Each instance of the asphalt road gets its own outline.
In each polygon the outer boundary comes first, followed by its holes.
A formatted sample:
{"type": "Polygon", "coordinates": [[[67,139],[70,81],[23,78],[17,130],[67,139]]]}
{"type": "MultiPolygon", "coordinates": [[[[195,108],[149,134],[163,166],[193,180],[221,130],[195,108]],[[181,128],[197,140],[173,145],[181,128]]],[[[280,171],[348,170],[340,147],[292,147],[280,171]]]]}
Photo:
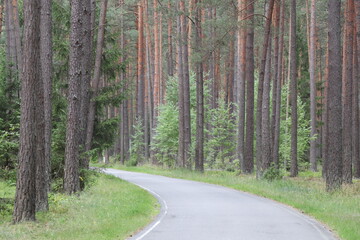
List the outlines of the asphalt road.
{"type": "Polygon", "coordinates": [[[106,173],[111,174],[142,187],[157,197],[161,205],[161,212],[155,221],[130,239],[159,240],[333,240],[337,239],[323,226],[311,218],[304,215],[297,211],[271,200],[223,187],[214,185],[147,174],[130,172],[111,169],[104,169],[106,173]]]}

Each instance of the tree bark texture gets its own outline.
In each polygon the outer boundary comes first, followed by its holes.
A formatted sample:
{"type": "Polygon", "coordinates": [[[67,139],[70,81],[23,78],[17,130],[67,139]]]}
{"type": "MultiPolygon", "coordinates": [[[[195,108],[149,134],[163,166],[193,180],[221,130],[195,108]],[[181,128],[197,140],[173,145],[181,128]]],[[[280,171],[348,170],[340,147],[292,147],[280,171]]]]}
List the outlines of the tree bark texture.
{"type": "Polygon", "coordinates": [[[79,145],[80,123],[81,88],[80,84],[82,75],[82,65],[81,63],[83,47],[82,30],[83,25],[82,12],[82,5],[80,0],[73,0],[71,3],[71,21],[70,44],[69,69],[69,78],[68,101],[68,114],[67,118],[66,141],[65,156],[64,179],[64,191],[68,194],[74,194],[80,190],[79,173],[79,145]]]}
{"type": "Polygon", "coordinates": [[[274,133],[273,152],[272,150],[273,156],[273,160],[276,167],[279,167],[279,148],[280,140],[281,108],[281,90],[283,79],[283,64],[284,56],[283,58],[284,52],[284,30],[285,20],[284,16],[285,10],[285,0],[281,0],[280,5],[280,9],[278,9],[279,13],[280,22],[279,23],[279,28],[278,35],[279,33],[278,50],[277,78],[276,85],[274,91],[276,91],[276,103],[274,107],[275,113],[274,133]]]}
{"type": "Polygon", "coordinates": [[[254,3],[250,2],[247,6],[247,15],[250,16],[248,26],[247,24],[246,55],[246,91],[246,128],[245,145],[246,147],[244,151],[244,166],[242,170],[245,174],[249,174],[253,172],[254,166],[254,119],[254,81],[255,83],[254,74],[254,16],[253,18],[254,10],[254,3]]]}
{"type": "Polygon", "coordinates": [[[237,157],[240,162],[240,168],[243,169],[245,168],[244,153],[244,145],[245,123],[245,103],[246,83],[245,85],[246,77],[246,36],[247,38],[245,24],[241,23],[242,19],[245,19],[245,11],[242,10],[246,8],[246,0],[238,0],[238,10],[239,14],[238,19],[240,22],[240,28],[238,29],[239,47],[238,45],[239,55],[239,69],[238,73],[239,89],[238,115],[239,119],[238,120],[238,126],[237,149],[237,157]]]}
{"type": "MultiPolygon", "coordinates": [[[[196,90],[197,94],[196,96],[197,100],[196,125],[196,137],[195,158],[195,170],[202,172],[204,171],[204,91],[203,66],[203,62],[201,57],[201,60],[195,63],[196,69],[196,90]]],[[[195,32],[196,30],[195,38],[196,54],[202,55],[202,33],[201,10],[201,0],[195,0],[196,15],[195,16],[195,32]]]]}
{"type": "Polygon", "coordinates": [[[291,112],[291,159],[290,176],[293,177],[298,176],[297,150],[297,131],[298,125],[297,102],[297,67],[296,44],[296,0],[291,0],[291,9],[290,32],[291,43],[290,48],[290,90],[291,112]]]}
{"type": "Polygon", "coordinates": [[[91,87],[90,102],[88,116],[87,130],[85,146],[85,151],[89,151],[91,149],[94,127],[95,122],[96,106],[95,97],[97,96],[99,89],[100,78],[101,72],[101,62],[103,50],[104,42],[104,36],[106,21],[106,17],[108,0],[102,0],[101,4],[100,15],[97,40],[95,59],[94,73],[91,82],[91,87]]]}
{"type": "MultiPolygon", "coordinates": [[[[354,84],[357,85],[360,77],[360,53],[359,55],[360,47],[360,0],[355,0],[355,24],[356,28],[354,29],[355,31],[355,42],[357,53],[358,54],[354,54],[354,68],[356,72],[354,80],[354,84]]],[[[360,152],[358,156],[358,157],[353,160],[354,162],[354,177],[359,178],[360,178],[360,152]]],[[[359,103],[358,95],[354,91],[355,102],[359,103]]],[[[355,118],[356,123],[355,121],[354,125],[358,126],[359,124],[359,119],[355,118]]],[[[359,150],[359,144],[354,145],[354,150],[359,150]]],[[[354,129],[355,133],[354,132],[354,136],[359,134],[359,130],[354,129]]],[[[359,111],[358,107],[356,111],[359,111]]],[[[356,105],[352,106],[355,107],[356,105]]],[[[355,85],[354,88],[356,87],[355,85]]]]}
{"type": "Polygon", "coordinates": [[[274,6],[274,0],[270,0],[267,15],[265,26],[264,35],[264,40],[259,73],[258,96],[257,102],[256,125],[256,155],[257,173],[257,177],[262,177],[265,169],[262,168],[262,118],[263,96],[263,90],[265,74],[266,61],[268,56],[268,48],[270,36],[271,28],[272,15],[274,6]]]}
{"type": "Polygon", "coordinates": [[[328,0],[328,7],[328,67],[327,88],[326,92],[327,96],[326,101],[326,119],[327,123],[326,128],[326,186],[327,190],[330,191],[341,187],[342,183],[342,160],[343,156],[342,141],[342,128],[340,127],[342,124],[342,110],[341,97],[342,91],[341,44],[341,18],[340,14],[341,6],[341,2],[337,0],[328,0]]]}
{"type": "Polygon", "coordinates": [[[40,47],[41,67],[41,76],[43,88],[38,87],[37,91],[39,91],[39,96],[43,97],[43,106],[41,106],[37,109],[39,121],[44,121],[43,131],[44,139],[42,144],[44,148],[43,162],[37,165],[37,174],[38,178],[36,184],[37,195],[36,210],[39,211],[44,211],[48,210],[48,191],[50,191],[50,174],[51,168],[50,164],[51,160],[51,141],[52,119],[52,105],[51,101],[52,95],[52,76],[53,70],[52,58],[53,54],[52,49],[52,18],[51,1],[47,0],[41,0],[40,32],[41,36],[40,42],[41,48],[40,47]]]}
{"type": "MultiPolygon", "coordinates": [[[[90,96],[92,65],[93,38],[92,31],[93,28],[91,19],[92,17],[91,0],[85,0],[83,3],[82,15],[83,19],[83,28],[82,32],[83,40],[83,57],[81,61],[82,63],[82,69],[81,92],[81,107],[80,114],[81,116],[80,121],[80,152],[83,153],[85,152],[85,148],[87,136],[88,115],[90,102],[90,96]]],[[[87,157],[81,156],[80,161],[80,169],[89,169],[89,160],[87,157]]]]}
{"type": "Polygon", "coordinates": [[[358,83],[360,75],[359,74],[359,66],[358,57],[359,51],[357,47],[356,32],[358,27],[355,27],[354,30],[353,49],[354,47],[353,62],[353,92],[352,113],[353,113],[352,117],[353,125],[352,123],[353,129],[352,127],[353,134],[352,138],[353,142],[353,146],[352,144],[353,150],[352,159],[354,171],[354,177],[356,178],[360,178],[360,153],[359,146],[360,148],[359,141],[360,135],[359,122],[360,124],[359,115],[359,83],[358,83]]]}
{"type": "Polygon", "coordinates": [[[346,0],[345,19],[345,24],[343,56],[343,69],[342,73],[343,77],[342,79],[343,83],[342,102],[342,111],[343,143],[343,181],[348,184],[352,183],[352,117],[352,92],[353,70],[353,32],[354,24],[353,26],[354,12],[354,0],[346,0]]]}
{"type": "Polygon", "coordinates": [[[35,110],[37,102],[36,91],[36,87],[40,80],[40,74],[39,70],[40,64],[40,14],[40,0],[24,0],[24,62],[21,97],[20,139],[19,160],[18,165],[16,191],[15,202],[13,216],[13,222],[18,223],[24,221],[35,220],[36,186],[35,176],[36,172],[36,133],[35,110]]]}
{"type": "Polygon", "coordinates": [[[270,103],[271,81],[271,52],[272,40],[271,35],[269,39],[268,50],[268,56],[267,54],[265,73],[264,77],[262,103],[262,121],[261,125],[262,137],[261,144],[262,152],[261,169],[265,171],[267,169],[271,166],[272,159],[271,150],[271,131],[270,126],[271,128],[270,115],[270,103]]]}
{"type": "Polygon", "coordinates": [[[179,153],[179,158],[182,154],[183,158],[179,160],[181,161],[181,166],[191,168],[191,158],[190,160],[191,152],[191,127],[190,122],[191,118],[190,113],[190,95],[189,72],[188,50],[187,39],[187,19],[185,15],[186,10],[184,1],[179,1],[179,9],[182,13],[179,18],[180,22],[179,26],[178,26],[180,38],[179,39],[179,59],[181,63],[179,64],[180,68],[179,72],[181,72],[179,75],[179,106],[182,105],[182,110],[179,109],[179,125],[183,125],[179,129],[179,131],[183,131],[182,135],[184,135],[182,139],[183,143],[179,143],[179,145],[183,145],[183,153],[179,153]]]}
{"type": "Polygon", "coordinates": [[[317,143],[316,138],[318,138],[317,134],[317,125],[316,127],[317,118],[316,113],[317,109],[316,104],[317,104],[316,95],[316,40],[316,0],[311,0],[310,13],[310,21],[309,52],[309,62],[310,84],[310,123],[311,127],[310,140],[310,170],[316,172],[317,170],[317,143]]]}

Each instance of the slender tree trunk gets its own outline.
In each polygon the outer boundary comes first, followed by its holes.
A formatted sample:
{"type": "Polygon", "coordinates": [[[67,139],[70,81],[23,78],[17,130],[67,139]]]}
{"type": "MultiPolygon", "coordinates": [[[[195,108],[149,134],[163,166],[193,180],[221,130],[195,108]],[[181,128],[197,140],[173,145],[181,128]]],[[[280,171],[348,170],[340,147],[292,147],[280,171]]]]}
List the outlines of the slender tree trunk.
{"type": "Polygon", "coordinates": [[[343,71],[342,73],[343,77],[342,81],[343,81],[342,104],[342,108],[343,116],[342,114],[343,142],[343,181],[348,184],[352,183],[352,97],[353,65],[353,34],[354,0],[346,0],[345,21],[344,45],[343,52],[343,71]]]}
{"type": "Polygon", "coordinates": [[[157,2],[159,0],[153,0],[154,14],[154,87],[153,91],[154,105],[154,117],[156,118],[158,114],[158,108],[160,104],[160,87],[161,83],[160,79],[160,71],[161,67],[160,56],[161,55],[160,48],[160,41],[161,35],[159,30],[160,28],[159,13],[157,7],[158,9],[157,2]]]}
{"type": "MultiPolygon", "coordinates": [[[[278,67],[279,61],[278,62],[279,54],[279,38],[280,30],[279,32],[280,16],[280,2],[275,2],[274,11],[273,21],[275,22],[273,23],[274,29],[274,46],[273,50],[274,54],[273,59],[273,71],[272,92],[272,98],[271,119],[271,128],[270,126],[271,134],[271,149],[273,152],[274,144],[275,131],[276,115],[276,111],[277,91],[277,87],[276,89],[278,79],[279,77],[278,71],[278,67]]],[[[273,155],[274,155],[272,152],[272,159],[274,162],[273,155]]]]}
{"type": "Polygon", "coordinates": [[[80,60],[82,56],[83,47],[82,42],[82,6],[80,0],[73,0],[71,3],[71,21],[70,44],[69,71],[69,80],[68,103],[68,114],[67,119],[66,140],[65,157],[64,178],[64,189],[67,194],[72,194],[78,192],[80,189],[79,174],[79,145],[80,109],[81,100],[80,98],[81,88],[80,88],[82,65],[80,60]]]}
{"type": "Polygon", "coordinates": [[[253,18],[254,10],[254,2],[250,2],[247,7],[247,15],[250,16],[249,22],[247,26],[246,54],[246,85],[247,89],[246,96],[246,132],[244,160],[244,167],[242,170],[244,173],[249,174],[253,172],[254,166],[253,146],[254,144],[254,81],[255,83],[254,76],[254,16],[253,18]]]}
{"type": "Polygon", "coordinates": [[[278,51],[279,51],[278,58],[278,64],[277,77],[278,79],[276,83],[276,95],[275,118],[274,141],[273,158],[275,165],[275,166],[279,167],[279,146],[280,140],[281,108],[281,88],[283,80],[283,74],[284,66],[283,68],[284,52],[284,33],[285,27],[284,29],[285,21],[285,0],[281,0],[280,7],[280,36],[278,44],[279,44],[278,51]]]}
{"type": "Polygon", "coordinates": [[[184,133],[180,133],[179,144],[179,155],[181,166],[186,167],[184,166],[191,167],[191,161],[190,156],[191,152],[191,141],[190,110],[190,96],[189,73],[188,51],[187,38],[187,19],[185,16],[185,2],[180,0],[179,5],[179,9],[182,13],[179,18],[178,28],[180,37],[179,38],[179,58],[180,62],[179,67],[179,117],[179,131],[182,131],[184,133]],[[181,153],[181,148],[183,148],[183,153],[181,153]],[[183,143],[180,142],[183,141],[183,143]]]}
{"type": "MultiPolygon", "coordinates": [[[[178,94],[179,119],[179,137],[178,160],[178,166],[183,167],[185,167],[185,152],[184,129],[184,98],[183,100],[184,92],[183,81],[184,77],[183,64],[183,57],[182,44],[183,46],[182,40],[183,42],[182,35],[182,17],[180,14],[177,18],[177,32],[178,36],[177,57],[178,61],[177,59],[178,68],[177,66],[178,84],[178,88],[179,96],[178,94]]],[[[178,4],[178,8],[180,12],[181,10],[178,4]]]]}
{"type": "MultiPolygon", "coordinates": [[[[188,34],[186,30],[188,27],[188,19],[183,15],[182,39],[183,39],[183,60],[184,82],[184,124],[184,134],[185,150],[184,148],[185,155],[186,167],[191,169],[191,125],[190,102],[190,84],[189,61],[188,34]]],[[[185,2],[181,0],[180,5],[183,12],[186,12],[185,2]]]]}
{"type": "Polygon", "coordinates": [[[51,27],[52,20],[51,1],[47,0],[41,0],[40,33],[40,41],[41,49],[40,47],[41,67],[41,84],[37,88],[37,92],[38,99],[41,105],[36,109],[36,114],[38,127],[37,131],[38,141],[37,139],[38,157],[36,187],[36,211],[48,211],[48,192],[50,189],[50,175],[51,167],[50,169],[51,152],[52,106],[51,102],[52,90],[52,25],[51,27]]]}
{"type": "MultiPolygon", "coordinates": [[[[167,30],[168,36],[168,58],[167,62],[168,74],[169,76],[173,76],[175,71],[174,72],[174,67],[173,48],[173,42],[172,31],[173,25],[172,18],[170,17],[168,17],[168,21],[167,22],[168,26],[167,30]]],[[[171,1],[169,0],[168,5],[168,11],[171,11],[171,1]]]]}
{"type": "Polygon", "coordinates": [[[100,17],[98,31],[96,51],[95,57],[95,61],[94,72],[93,77],[91,81],[91,85],[90,102],[88,116],[87,130],[85,146],[85,151],[91,150],[92,141],[95,121],[96,106],[95,97],[97,96],[99,89],[100,78],[101,72],[101,62],[103,50],[104,42],[104,36],[106,21],[106,17],[108,0],[102,0],[101,5],[100,13],[100,17]]]}
{"type": "Polygon", "coordinates": [[[291,43],[290,50],[290,95],[291,109],[291,159],[290,176],[293,177],[298,176],[297,150],[297,130],[298,126],[297,107],[297,62],[296,57],[297,59],[296,50],[296,0],[291,0],[291,9],[290,32],[291,43]]]}
{"type": "MultiPolygon", "coordinates": [[[[196,81],[197,101],[196,130],[195,165],[195,170],[202,172],[204,171],[204,100],[203,83],[204,85],[203,76],[203,62],[201,57],[201,60],[195,63],[196,69],[196,81]]],[[[202,56],[202,33],[201,10],[201,6],[202,0],[195,0],[196,15],[195,16],[195,29],[196,31],[195,38],[196,54],[202,56]]]]}
{"type": "Polygon", "coordinates": [[[337,0],[328,0],[328,29],[329,27],[328,36],[328,71],[327,92],[326,119],[327,123],[326,128],[326,144],[327,142],[326,151],[326,187],[328,191],[335,189],[340,188],[342,184],[342,159],[343,155],[342,142],[342,128],[340,127],[342,123],[342,108],[341,103],[342,83],[341,60],[341,18],[340,14],[341,6],[341,2],[337,0]]]}
{"type": "Polygon", "coordinates": [[[360,159],[359,144],[359,133],[360,135],[359,122],[359,83],[358,83],[360,75],[359,74],[359,66],[358,57],[359,51],[357,47],[356,32],[358,27],[354,27],[354,38],[353,45],[354,49],[353,60],[353,100],[352,104],[353,122],[352,127],[353,134],[352,138],[353,142],[352,148],[353,146],[353,152],[352,159],[354,170],[354,177],[356,178],[360,178],[360,162],[359,157],[360,159]]]}
{"type": "MultiPolygon", "coordinates": [[[[357,74],[355,75],[356,79],[354,79],[354,84],[357,85],[360,77],[360,0],[355,0],[355,27],[356,25],[355,32],[355,39],[356,43],[355,43],[357,51],[357,54],[354,54],[354,58],[356,58],[354,61],[354,70],[355,68],[357,74]]],[[[354,159],[354,177],[359,178],[360,178],[360,153],[356,159],[354,159]]],[[[359,100],[358,95],[358,94],[354,93],[354,98],[358,105],[359,100]]],[[[354,125],[358,126],[359,124],[359,120],[360,119],[356,118],[354,125]]],[[[359,144],[358,144],[354,146],[355,151],[360,149],[359,148],[359,144]]],[[[360,131],[356,131],[354,135],[358,136],[359,132],[360,131]]],[[[357,110],[359,111],[358,107],[357,110]]],[[[355,104],[354,107],[356,106],[355,104]]]]}
{"type": "MultiPolygon", "coordinates": [[[[245,97],[246,83],[245,85],[246,77],[246,36],[247,38],[245,24],[240,24],[241,28],[238,31],[238,35],[239,39],[238,43],[241,44],[238,46],[239,54],[239,74],[238,78],[239,82],[239,88],[238,117],[239,115],[238,124],[237,150],[237,156],[240,162],[240,168],[243,169],[245,168],[244,151],[245,119],[245,97]]],[[[238,0],[238,9],[239,13],[238,20],[241,21],[245,16],[245,11],[242,9],[246,9],[246,0],[238,0]]]]}
{"type": "Polygon", "coordinates": [[[38,102],[36,96],[36,88],[38,83],[40,83],[40,51],[40,0],[24,0],[24,62],[21,96],[20,140],[19,158],[17,176],[17,183],[15,201],[13,216],[13,222],[18,223],[24,221],[31,221],[35,220],[36,196],[36,184],[35,180],[36,170],[36,134],[34,130],[36,126],[35,117],[35,109],[38,102]]]}
{"type": "Polygon", "coordinates": [[[149,22],[148,17],[149,13],[148,8],[148,1],[146,0],[144,2],[144,10],[145,12],[144,17],[145,39],[145,55],[146,69],[145,80],[146,78],[145,85],[145,106],[146,104],[145,113],[145,124],[144,128],[145,132],[145,156],[147,160],[152,155],[150,150],[150,146],[152,139],[153,132],[154,126],[154,96],[153,92],[154,86],[154,77],[155,75],[154,62],[159,60],[153,61],[154,55],[152,55],[153,51],[152,50],[151,36],[149,22]]]}
{"type": "Polygon", "coordinates": [[[259,77],[258,92],[257,106],[256,121],[256,148],[257,172],[257,177],[262,177],[265,169],[262,168],[262,118],[263,96],[263,90],[265,74],[266,61],[268,56],[268,48],[270,36],[272,15],[274,6],[274,0],[270,0],[267,15],[264,32],[264,37],[263,50],[261,58],[259,77]]]}
{"type": "Polygon", "coordinates": [[[262,169],[264,170],[268,169],[271,165],[272,160],[271,149],[271,142],[270,117],[270,108],[271,76],[271,52],[272,40],[271,35],[269,39],[268,51],[268,55],[266,61],[265,75],[264,80],[262,102],[262,124],[261,122],[262,130],[262,169]]]}
{"type": "Polygon", "coordinates": [[[310,120],[311,125],[310,144],[310,165],[311,163],[310,170],[316,172],[317,170],[317,153],[316,155],[317,142],[316,138],[318,138],[317,133],[317,128],[316,123],[317,119],[316,114],[316,106],[317,102],[316,97],[316,75],[315,77],[316,71],[316,0],[311,0],[310,15],[310,27],[309,46],[310,44],[309,53],[309,62],[310,84],[310,114],[311,122],[310,120]]]}
{"type": "MultiPolygon", "coordinates": [[[[83,39],[83,57],[81,61],[82,63],[82,70],[81,93],[81,108],[80,112],[81,116],[80,123],[80,152],[83,153],[85,152],[85,148],[87,135],[88,115],[90,104],[91,73],[92,61],[93,41],[92,28],[95,26],[92,26],[92,21],[91,0],[85,0],[83,6],[83,29],[82,33],[83,39]]],[[[80,168],[89,169],[89,158],[81,156],[80,161],[80,168]]]]}

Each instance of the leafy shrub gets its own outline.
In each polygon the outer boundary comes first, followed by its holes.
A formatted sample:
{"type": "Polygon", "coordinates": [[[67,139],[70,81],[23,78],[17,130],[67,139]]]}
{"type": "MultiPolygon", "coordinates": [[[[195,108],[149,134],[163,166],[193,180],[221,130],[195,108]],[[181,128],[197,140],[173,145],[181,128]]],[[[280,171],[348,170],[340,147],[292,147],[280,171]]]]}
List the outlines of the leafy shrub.
{"type": "Polygon", "coordinates": [[[271,168],[266,169],[263,175],[263,179],[270,181],[279,180],[281,180],[284,176],[283,172],[273,164],[269,167],[271,168]]]}

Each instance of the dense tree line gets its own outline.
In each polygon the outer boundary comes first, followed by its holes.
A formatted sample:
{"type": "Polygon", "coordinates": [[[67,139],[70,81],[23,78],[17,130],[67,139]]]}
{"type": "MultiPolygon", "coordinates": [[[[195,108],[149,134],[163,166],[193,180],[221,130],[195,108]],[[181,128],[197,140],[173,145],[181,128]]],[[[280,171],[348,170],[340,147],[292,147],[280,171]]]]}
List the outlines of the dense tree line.
{"type": "Polygon", "coordinates": [[[123,164],[135,165],[147,163],[193,169],[200,171],[210,168],[241,172],[248,175],[256,171],[257,178],[279,177],[288,170],[290,177],[296,177],[299,171],[322,169],[328,190],[338,189],[343,183],[351,184],[353,177],[360,177],[359,141],[359,89],[360,0],[336,1],[252,0],[234,0],[218,1],[208,0],[150,1],[146,0],[118,1],[73,0],[69,2],[45,0],[5,0],[1,2],[0,77],[0,134],[0,161],[1,173],[17,172],[17,188],[13,221],[35,220],[35,211],[48,210],[47,194],[57,183],[68,194],[75,194],[85,188],[90,161],[118,161],[123,164]]]}

